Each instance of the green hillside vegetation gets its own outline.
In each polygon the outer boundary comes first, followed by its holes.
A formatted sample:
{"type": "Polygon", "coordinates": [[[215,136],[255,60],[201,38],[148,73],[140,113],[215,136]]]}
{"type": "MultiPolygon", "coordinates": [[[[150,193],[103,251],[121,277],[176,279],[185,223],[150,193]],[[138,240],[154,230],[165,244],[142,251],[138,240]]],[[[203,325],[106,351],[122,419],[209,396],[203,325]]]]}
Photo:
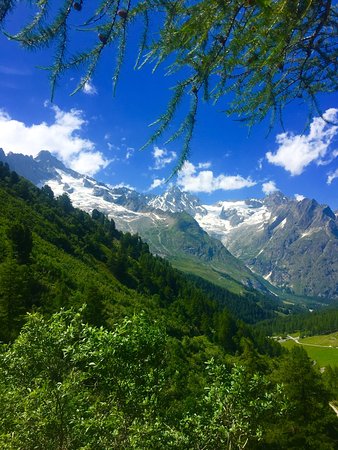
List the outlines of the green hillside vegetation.
{"type": "MultiPolygon", "coordinates": [[[[338,421],[327,403],[335,398],[335,374],[325,380],[299,345],[289,352],[237,318],[250,314],[242,307],[235,309],[235,301],[246,302],[246,297],[209,289],[192,278],[188,279],[164,260],[151,254],[147,245],[138,236],[116,230],[114,222],[95,209],[91,216],[73,207],[66,194],[56,199],[48,187],[38,189],[0,163],[0,340],[0,448],[5,450],[148,449],[325,449],[332,449],[338,437],[338,421]]],[[[274,313],[257,298],[248,297],[249,308],[266,317],[274,313]]]]}
{"type": "Polygon", "coordinates": [[[229,291],[212,282],[210,277],[208,282],[204,277],[199,277],[195,275],[187,275],[187,278],[193,281],[196,286],[197,286],[214,299],[216,300],[219,305],[225,306],[233,314],[241,319],[248,324],[254,324],[272,317],[277,317],[277,314],[287,314],[290,312],[289,308],[284,306],[278,299],[263,294],[256,290],[248,290],[246,293],[239,296],[235,296],[229,291]]]}
{"type": "Polygon", "coordinates": [[[153,222],[147,222],[140,218],[138,222],[134,221],[132,226],[137,229],[149,245],[152,252],[168,259],[174,267],[187,273],[201,277],[233,293],[242,295],[250,292],[253,288],[262,289],[263,285],[258,279],[241,261],[236,258],[217,240],[208,235],[187,212],[168,213],[165,221],[158,221],[155,227],[153,222]]]}
{"type": "Polygon", "coordinates": [[[289,349],[301,345],[313,361],[320,367],[325,367],[332,366],[338,368],[338,308],[332,305],[331,307],[311,312],[292,315],[285,317],[280,317],[260,322],[254,326],[256,333],[271,336],[277,336],[285,338],[290,335],[298,340],[298,345],[293,339],[288,339],[281,343],[283,347],[289,349]]]}
{"type": "Polygon", "coordinates": [[[320,297],[312,297],[308,295],[297,295],[293,293],[290,289],[280,288],[273,285],[263,278],[263,277],[259,277],[259,279],[264,286],[272,293],[280,299],[284,304],[287,307],[294,312],[304,312],[310,309],[318,309],[331,303],[334,303],[334,301],[326,298],[320,297]],[[300,310],[303,309],[303,311],[300,310]]]}
{"type": "Polygon", "coordinates": [[[265,335],[271,336],[276,335],[285,335],[295,333],[305,336],[322,335],[333,333],[338,330],[338,307],[334,305],[333,306],[315,311],[275,318],[261,322],[257,325],[256,329],[263,333],[265,335]]]}
{"type": "Polygon", "coordinates": [[[302,345],[308,354],[311,359],[315,361],[321,367],[333,366],[338,368],[338,332],[325,335],[319,335],[308,337],[301,338],[297,339],[300,344],[297,344],[294,340],[290,339],[282,343],[282,346],[291,349],[294,345],[302,345]]]}
{"type": "Polygon", "coordinates": [[[219,268],[218,271],[215,267],[210,267],[210,264],[201,262],[198,258],[194,259],[190,257],[176,256],[169,256],[168,258],[173,266],[174,267],[189,274],[195,275],[207,280],[210,280],[212,283],[224,288],[229,291],[238,294],[245,292],[244,288],[234,279],[219,268]]]}

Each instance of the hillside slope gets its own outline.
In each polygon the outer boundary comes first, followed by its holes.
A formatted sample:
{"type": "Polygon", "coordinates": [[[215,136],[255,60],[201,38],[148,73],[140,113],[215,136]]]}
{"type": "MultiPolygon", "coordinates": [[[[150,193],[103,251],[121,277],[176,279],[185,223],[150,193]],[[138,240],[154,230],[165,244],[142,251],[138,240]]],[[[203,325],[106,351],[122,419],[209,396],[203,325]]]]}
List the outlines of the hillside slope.
{"type": "MultiPolygon", "coordinates": [[[[139,310],[144,310],[152,317],[162,318],[175,333],[182,334],[182,328],[192,333],[205,331],[204,327],[210,330],[215,326],[215,318],[229,302],[229,308],[239,317],[249,317],[246,311],[251,310],[256,320],[273,316],[271,307],[265,309],[261,306],[263,297],[251,295],[247,302],[245,295],[236,295],[226,291],[226,295],[209,296],[180,272],[172,268],[168,262],[151,254],[148,245],[137,236],[117,231],[114,222],[95,209],[90,217],[87,213],[73,207],[67,195],[63,195],[55,199],[50,188],[38,189],[0,163],[0,339],[8,340],[17,333],[23,322],[23,313],[37,308],[47,313],[58,311],[60,307],[80,306],[86,302],[94,312],[98,324],[109,322],[139,310]]],[[[267,304],[272,304],[277,308],[278,304],[267,298],[267,304]]]]}
{"type": "Polygon", "coordinates": [[[269,291],[258,278],[240,261],[233,257],[219,241],[207,235],[192,217],[181,213],[186,212],[193,213],[206,211],[200,205],[198,199],[175,188],[170,189],[162,198],[141,194],[131,189],[123,187],[111,187],[98,182],[90,177],[82,175],[67,168],[47,151],[41,151],[36,158],[10,153],[6,155],[0,151],[0,159],[4,160],[14,169],[37,185],[42,186],[47,183],[56,195],[67,193],[74,205],[90,213],[94,208],[99,210],[115,221],[117,228],[126,232],[137,233],[149,244],[151,252],[166,258],[181,270],[198,275],[208,280],[212,279],[216,283],[236,293],[242,293],[255,289],[268,293],[269,291]]]}

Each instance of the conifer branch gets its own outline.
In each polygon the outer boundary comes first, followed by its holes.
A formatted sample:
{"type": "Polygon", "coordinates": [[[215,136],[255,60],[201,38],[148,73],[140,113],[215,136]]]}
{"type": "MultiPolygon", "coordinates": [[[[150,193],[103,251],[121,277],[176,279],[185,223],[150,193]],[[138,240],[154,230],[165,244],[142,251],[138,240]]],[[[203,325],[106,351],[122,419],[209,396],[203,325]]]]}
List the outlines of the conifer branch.
{"type": "Polygon", "coordinates": [[[143,30],[141,38],[140,43],[139,49],[136,61],[134,66],[134,70],[139,68],[139,64],[143,54],[147,46],[147,42],[149,26],[149,16],[147,10],[144,10],[142,15],[143,19],[143,30]]]}
{"type": "MultiPolygon", "coordinates": [[[[137,0],[127,3],[127,17],[117,15],[122,3],[118,0],[96,0],[90,4],[85,0],[81,10],[82,24],[69,32],[69,15],[75,11],[73,0],[60,0],[58,10],[51,6],[53,0],[31,0],[31,6],[35,9],[32,21],[13,36],[5,33],[9,38],[19,42],[28,49],[37,49],[57,45],[53,64],[47,69],[51,71],[52,97],[58,81],[65,71],[81,67],[83,72],[80,82],[72,94],[80,90],[93,75],[104,49],[116,47],[118,56],[113,76],[113,91],[115,91],[128,43],[127,32],[133,25],[142,27],[136,58],[135,68],[140,69],[147,64],[151,64],[154,71],[167,62],[166,75],[175,76],[178,81],[174,87],[166,112],[155,122],[158,127],[145,145],[149,145],[162,136],[175,118],[179,107],[192,88],[196,89],[196,97],[203,97],[206,102],[225,102],[224,111],[251,125],[260,121],[271,112],[271,121],[280,118],[284,106],[296,99],[308,103],[314,109],[317,93],[337,91],[338,85],[338,6],[331,0],[306,0],[294,2],[290,0],[201,0],[193,2],[189,0],[137,0]],[[98,32],[100,43],[94,42],[87,51],[75,52],[68,57],[69,37],[76,31],[98,32]]],[[[169,139],[186,135],[182,151],[183,158],[187,156],[191,139],[190,130],[194,128],[198,99],[193,96],[192,103],[183,121],[169,139]]],[[[0,4],[0,23],[3,23],[9,12],[15,12],[16,1],[4,0],[0,4]]]]}
{"type": "Polygon", "coordinates": [[[170,142],[180,136],[184,131],[185,135],[179,160],[168,180],[169,180],[181,170],[184,164],[187,160],[190,152],[190,145],[194,130],[196,122],[196,118],[198,107],[198,93],[193,93],[189,111],[185,119],[182,123],[179,129],[169,140],[170,142]]]}
{"type": "MultiPolygon", "coordinates": [[[[122,18],[122,30],[120,34],[118,46],[118,54],[117,61],[114,74],[113,77],[113,95],[115,95],[117,84],[119,77],[125,54],[126,48],[126,36],[127,18],[122,18]]],[[[131,1],[129,0],[126,12],[127,17],[128,17],[130,9],[130,5],[131,1]]]]}
{"type": "Polygon", "coordinates": [[[63,72],[63,67],[65,55],[67,44],[67,27],[65,22],[60,31],[59,43],[55,57],[55,63],[52,69],[50,76],[51,82],[51,102],[53,102],[57,82],[63,72]]]}
{"type": "Polygon", "coordinates": [[[73,0],[66,0],[63,6],[59,11],[53,22],[50,25],[46,26],[40,23],[43,17],[45,17],[47,5],[44,7],[43,14],[38,20],[34,26],[34,27],[30,24],[15,35],[6,35],[12,39],[19,41],[23,46],[29,49],[36,49],[50,46],[52,41],[56,39],[60,33],[64,32],[64,26],[66,26],[68,17],[72,9],[73,0]]]}
{"type": "Polygon", "coordinates": [[[150,126],[157,124],[159,124],[159,127],[156,132],[154,132],[147,142],[141,147],[141,151],[142,150],[157,140],[166,130],[168,126],[172,121],[178,107],[181,102],[187,86],[193,81],[189,79],[182,82],[175,86],[174,90],[174,94],[171,99],[167,107],[167,111],[154,122],[150,126]]]}
{"type": "Polygon", "coordinates": [[[14,9],[16,2],[15,0],[3,0],[0,4],[0,26],[4,21],[5,19],[9,12],[10,12],[14,9]]]}
{"type": "Polygon", "coordinates": [[[107,0],[100,4],[99,6],[95,12],[95,14],[84,22],[83,27],[88,27],[86,26],[91,25],[99,21],[105,17],[105,16],[111,8],[117,8],[118,4],[118,0],[107,0]]]}

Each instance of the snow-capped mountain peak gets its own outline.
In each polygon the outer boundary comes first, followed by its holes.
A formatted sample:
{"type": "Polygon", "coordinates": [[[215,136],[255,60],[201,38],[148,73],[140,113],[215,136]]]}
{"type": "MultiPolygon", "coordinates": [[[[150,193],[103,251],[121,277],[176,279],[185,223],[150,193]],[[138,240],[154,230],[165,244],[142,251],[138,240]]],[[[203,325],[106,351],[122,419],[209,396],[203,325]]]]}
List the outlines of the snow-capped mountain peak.
{"type": "Polygon", "coordinates": [[[206,212],[204,208],[201,204],[198,198],[194,196],[187,192],[181,191],[177,186],[173,186],[161,195],[156,196],[149,200],[148,204],[150,207],[164,211],[175,213],[176,212],[186,212],[194,217],[197,214],[205,214],[206,212]]]}

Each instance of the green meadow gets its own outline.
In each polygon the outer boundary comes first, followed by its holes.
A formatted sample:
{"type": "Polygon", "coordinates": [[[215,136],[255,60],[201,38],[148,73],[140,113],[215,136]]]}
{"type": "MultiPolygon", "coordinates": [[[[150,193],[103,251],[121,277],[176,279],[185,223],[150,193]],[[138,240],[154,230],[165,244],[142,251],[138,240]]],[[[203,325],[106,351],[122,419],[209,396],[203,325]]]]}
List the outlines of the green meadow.
{"type": "Polygon", "coordinates": [[[324,367],[329,365],[334,366],[338,366],[338,332],[327,335],[320,335],[299,339],[299,344],[292,340],[289,340],[282,343],[283,346],[289,349],[296,345],[302,345],[308,354],[311,359],[315,361],[320,367],[324,367]]]}

